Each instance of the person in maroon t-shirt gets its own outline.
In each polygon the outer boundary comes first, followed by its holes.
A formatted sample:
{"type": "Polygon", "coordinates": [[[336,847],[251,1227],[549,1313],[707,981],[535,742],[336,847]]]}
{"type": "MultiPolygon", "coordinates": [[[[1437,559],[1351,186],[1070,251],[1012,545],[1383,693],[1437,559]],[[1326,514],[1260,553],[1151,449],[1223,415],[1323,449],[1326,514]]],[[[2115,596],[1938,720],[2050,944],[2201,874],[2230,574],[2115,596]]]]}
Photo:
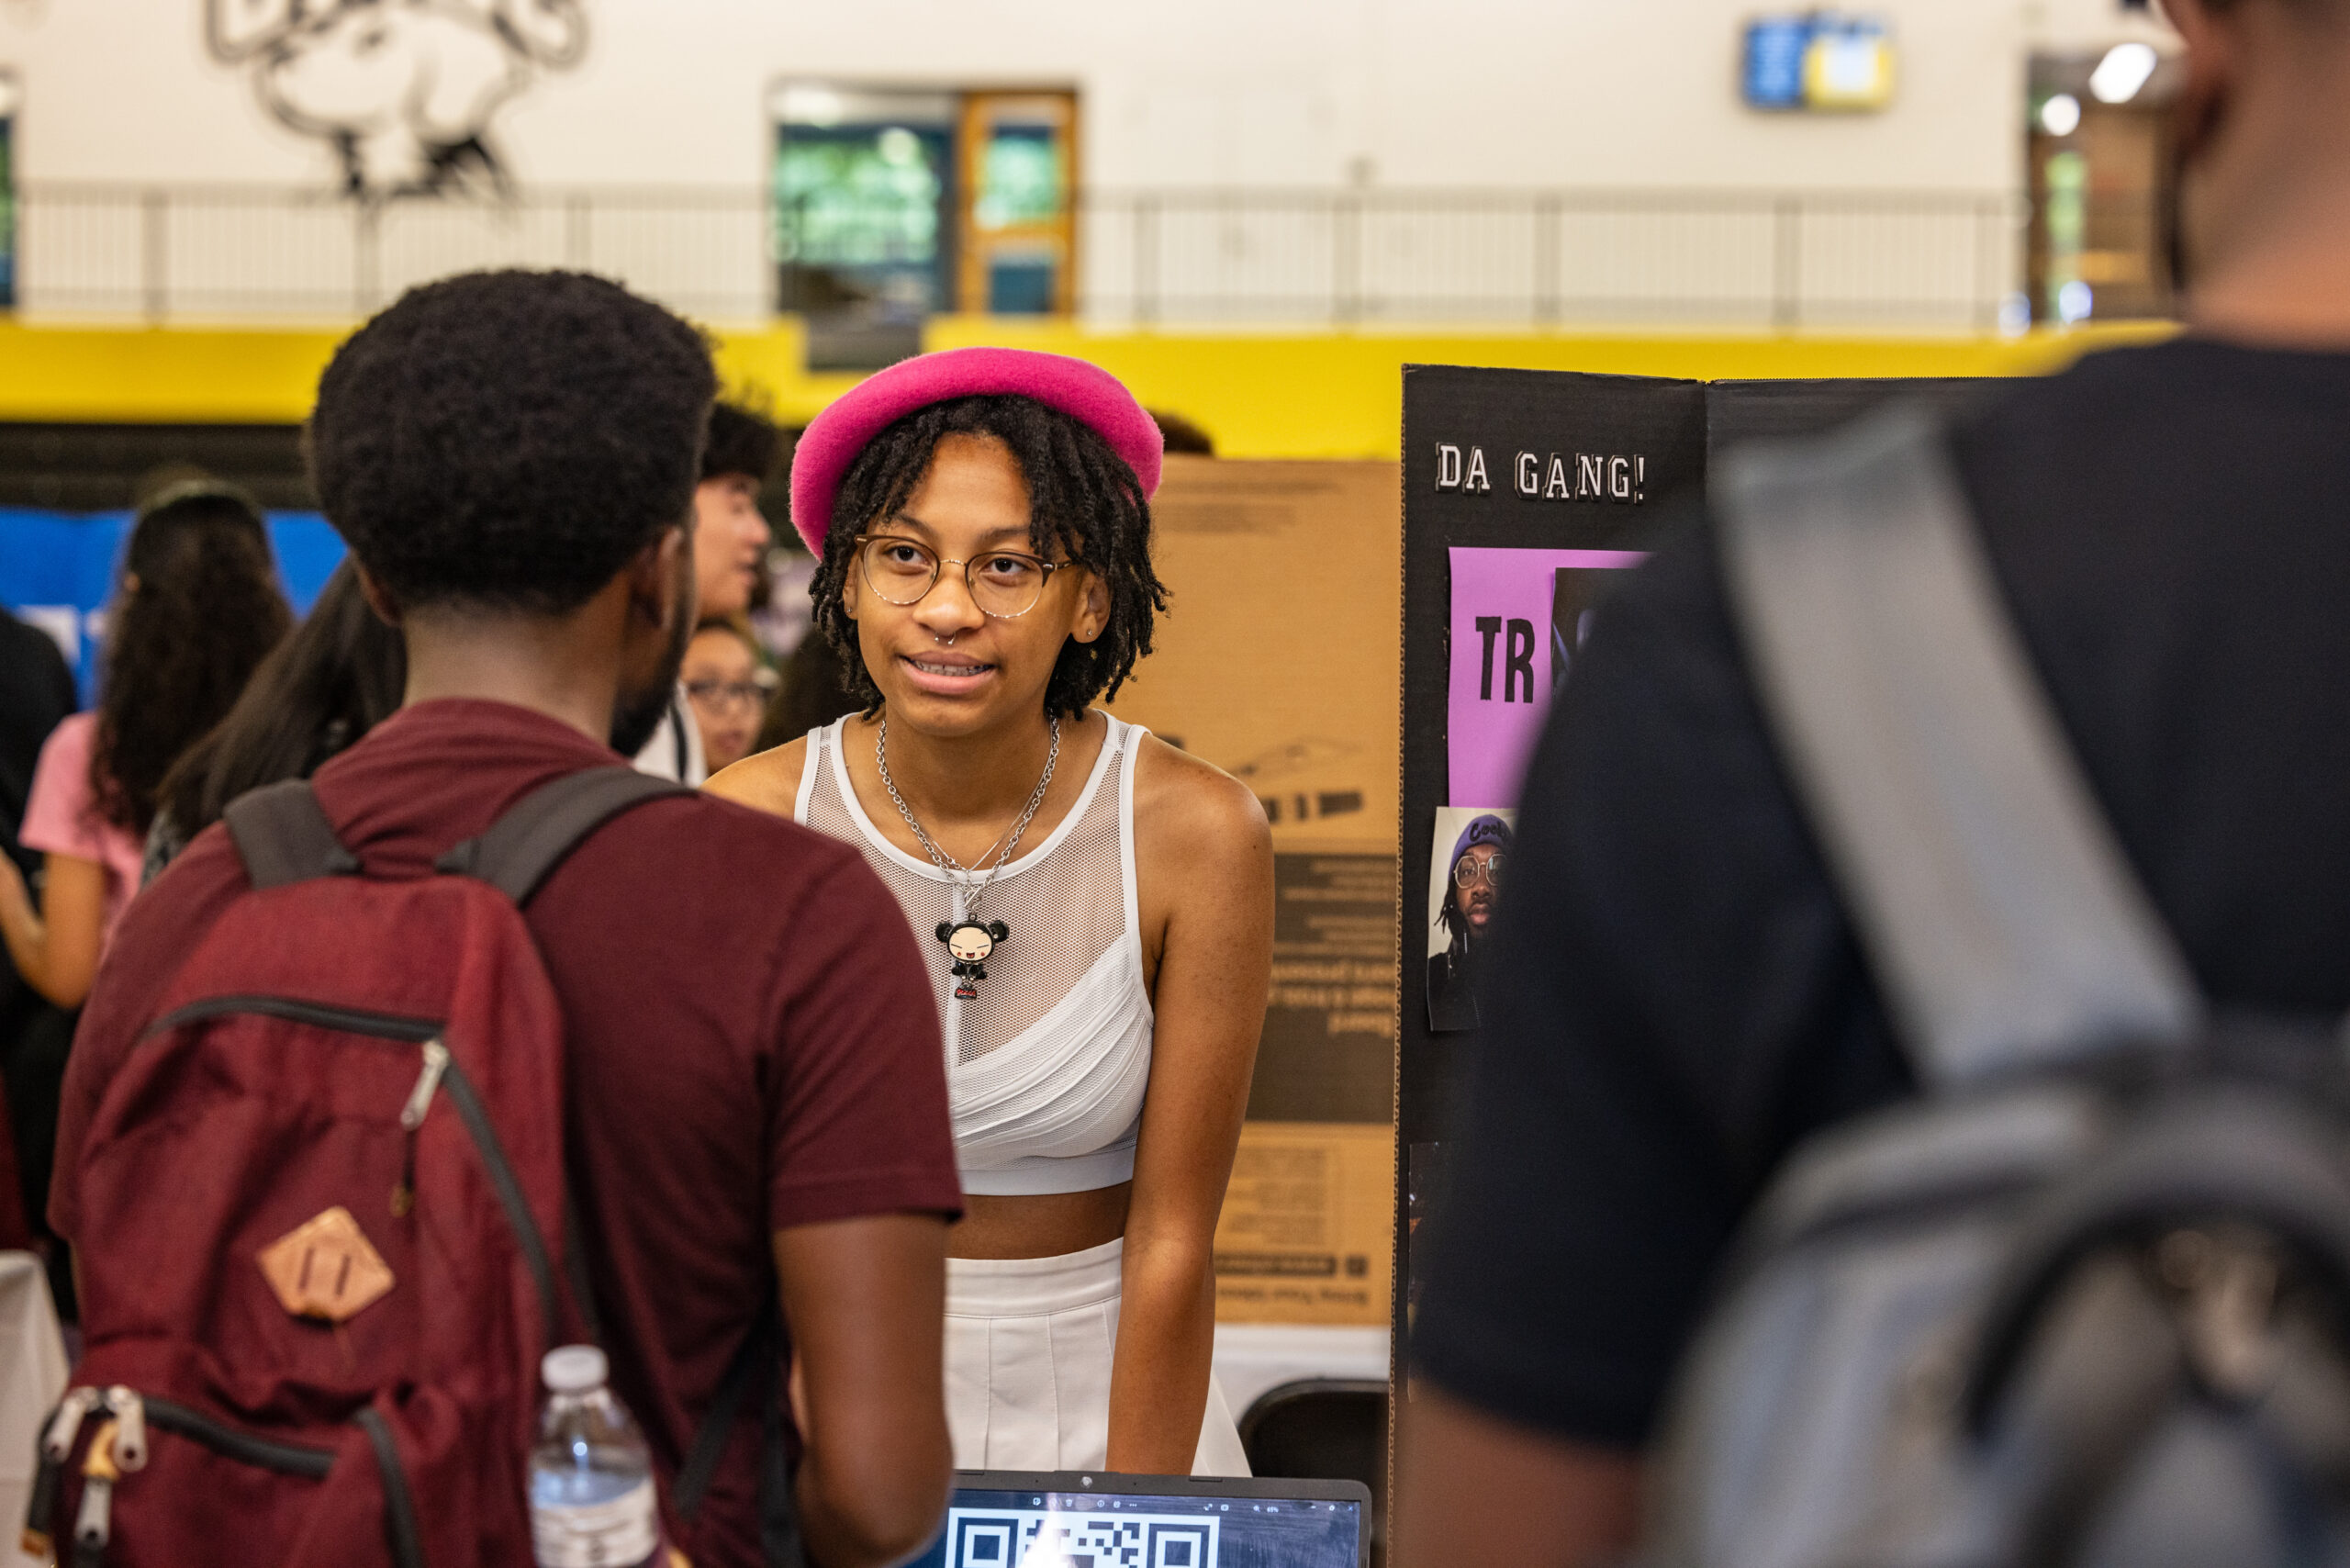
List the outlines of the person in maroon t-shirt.
{"type": "MultiPolygon", "coordinates": [[[[862,1568],[907,1556],[935,1529],[951,1478],[941,1366],[946,1226],[961,1209],[935,1010],[915,946],[894,901],[855,851],[787,822],[710,797],[650,801],[607,824],[555,870],[526,910],[566,1019],[570,1182],[617,1392],[643,1422],[661,1474],[673,1478],[737,1348],[778,1292],[793,1359],[799,1513],[811,1559],[823,1568],[862,1568]]],[[[705,346],[688,324],[613,285],[581,274],[506,273],[461,277],[414,290],[346,342],[326,371],[308,434],[314,477],[327,514],[351,544],[372,604],[406,639],[407,705],[315,775],[318,798],[342,841],[377,875],[416,875],[544,782],[632,754],[666,707],[694,616],[691,503],[714,382],[705,346]]],[[[79,1232],[78,1152],[102,1089],[142,1032],[186,946],[246,885],[241,861],[216,824],[131,904],[100,972],[68,1070],[50,1213],[57,1230],[87,1249],[107,1242],[79,1232]]],[[[680,1547],[698,1568],[759,1563],[760,1422],[743,1421],[680,1547]]]]}

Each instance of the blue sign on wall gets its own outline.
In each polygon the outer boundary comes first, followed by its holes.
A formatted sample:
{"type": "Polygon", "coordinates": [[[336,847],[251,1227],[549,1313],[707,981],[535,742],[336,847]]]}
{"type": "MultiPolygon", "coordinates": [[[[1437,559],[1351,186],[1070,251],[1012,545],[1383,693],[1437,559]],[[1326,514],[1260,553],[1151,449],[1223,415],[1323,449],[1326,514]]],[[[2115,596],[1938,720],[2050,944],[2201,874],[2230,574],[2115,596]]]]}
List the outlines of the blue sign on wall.
{"type": "Polygon", "coordinates": [[[1799,15],[1765,17],[1749,23],[1745,41],[1742,94],[1747,106],[1760,109],[1785,110],[1803,108],[1805,102],[1805,59],[1812,38],[1813,23],[1811,17],[1799,15]]]}
{"type": "Polygon", "coordinates": [[[1884,17],[1818,11],[1761,17],[1746,25],[1741,77],[1741,94],[1748,106],[1762,110],[1865,111],[1885,108],[1892,98],[1895,83],[1895,53],[1890,26],[1884,17]]]}
{"type": "MultiPolygon", "coordinates": [[[[0,604],[52,635],[75,671],[85,703],[94,698],[106,612],[131,513],[79,514],[0,508],[0,604]]],[[[268,524],[283,585],[297,611],[306,614],[345,551],[341,540],[320,514],[306,512],[269,513],[268,524]]]]}

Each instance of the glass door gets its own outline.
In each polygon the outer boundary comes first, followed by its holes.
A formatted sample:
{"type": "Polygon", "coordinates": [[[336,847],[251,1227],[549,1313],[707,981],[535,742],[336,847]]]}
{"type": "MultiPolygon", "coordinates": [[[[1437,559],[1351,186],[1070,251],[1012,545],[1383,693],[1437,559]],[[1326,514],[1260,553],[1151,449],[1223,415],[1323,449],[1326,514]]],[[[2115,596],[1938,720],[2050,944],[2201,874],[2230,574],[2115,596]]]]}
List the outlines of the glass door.
{"type": "Polygon", "coordinates": [[[957,302],[963,311],[1019,315],[1068,314],[1075,308],[1076,98],[1069,91],[976,92],[965,96],[961,119],[961,191],[957,302]]]}
{"type": "Polygon", "coordinates": [[[2177,89],[2177,66],[2158,62],[2120,95],[2103,63],[2109,54],[2036,58],[2031,62],[2027,147],[2031,218],[2028,239],[2027,286],[2033,320],[2068,325],[2085,320],[2166,317],[2175,309],[2167,249],[2167,213],[2173,196],[2167,107],[2177,89]]]}

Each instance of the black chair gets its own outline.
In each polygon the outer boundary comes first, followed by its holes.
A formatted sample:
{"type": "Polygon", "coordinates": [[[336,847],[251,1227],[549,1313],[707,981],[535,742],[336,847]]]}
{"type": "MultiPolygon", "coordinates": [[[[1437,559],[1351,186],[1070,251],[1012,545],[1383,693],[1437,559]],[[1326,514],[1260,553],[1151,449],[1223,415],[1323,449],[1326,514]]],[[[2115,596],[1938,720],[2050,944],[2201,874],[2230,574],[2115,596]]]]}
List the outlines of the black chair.
{"type": "Polygon", "coordinates": [[[1389,1419],[1388,1387],[1382,1381],[1303,1379],[1278,1384],[1259,1396],[1237,1421],[1240,1439],[1254,1475],[1270,1478],[1356,1480],[1371,1491],[1371,1560],[1376,1568],[1384,1562],[1386,1457],[1389,1419]]]}

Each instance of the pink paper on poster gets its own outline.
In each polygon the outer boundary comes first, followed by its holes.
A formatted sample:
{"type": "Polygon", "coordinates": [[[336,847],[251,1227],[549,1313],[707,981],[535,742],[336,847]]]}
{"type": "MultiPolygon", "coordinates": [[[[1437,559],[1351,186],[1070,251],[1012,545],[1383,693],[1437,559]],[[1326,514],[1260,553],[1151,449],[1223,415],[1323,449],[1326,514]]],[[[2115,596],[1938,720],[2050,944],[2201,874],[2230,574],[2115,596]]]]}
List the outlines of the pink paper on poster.
{"type": "Polygon", "coordinates": [[[1449,549],[1450,584],[1448,742],[1449,803],[1457,807],[1515,807],[1526,767],[1556,685],[1563,678],[1580,641],[1596,573],[1636,566],[1645,555],[1638,551],[1457,547],[1449,549]]]}

